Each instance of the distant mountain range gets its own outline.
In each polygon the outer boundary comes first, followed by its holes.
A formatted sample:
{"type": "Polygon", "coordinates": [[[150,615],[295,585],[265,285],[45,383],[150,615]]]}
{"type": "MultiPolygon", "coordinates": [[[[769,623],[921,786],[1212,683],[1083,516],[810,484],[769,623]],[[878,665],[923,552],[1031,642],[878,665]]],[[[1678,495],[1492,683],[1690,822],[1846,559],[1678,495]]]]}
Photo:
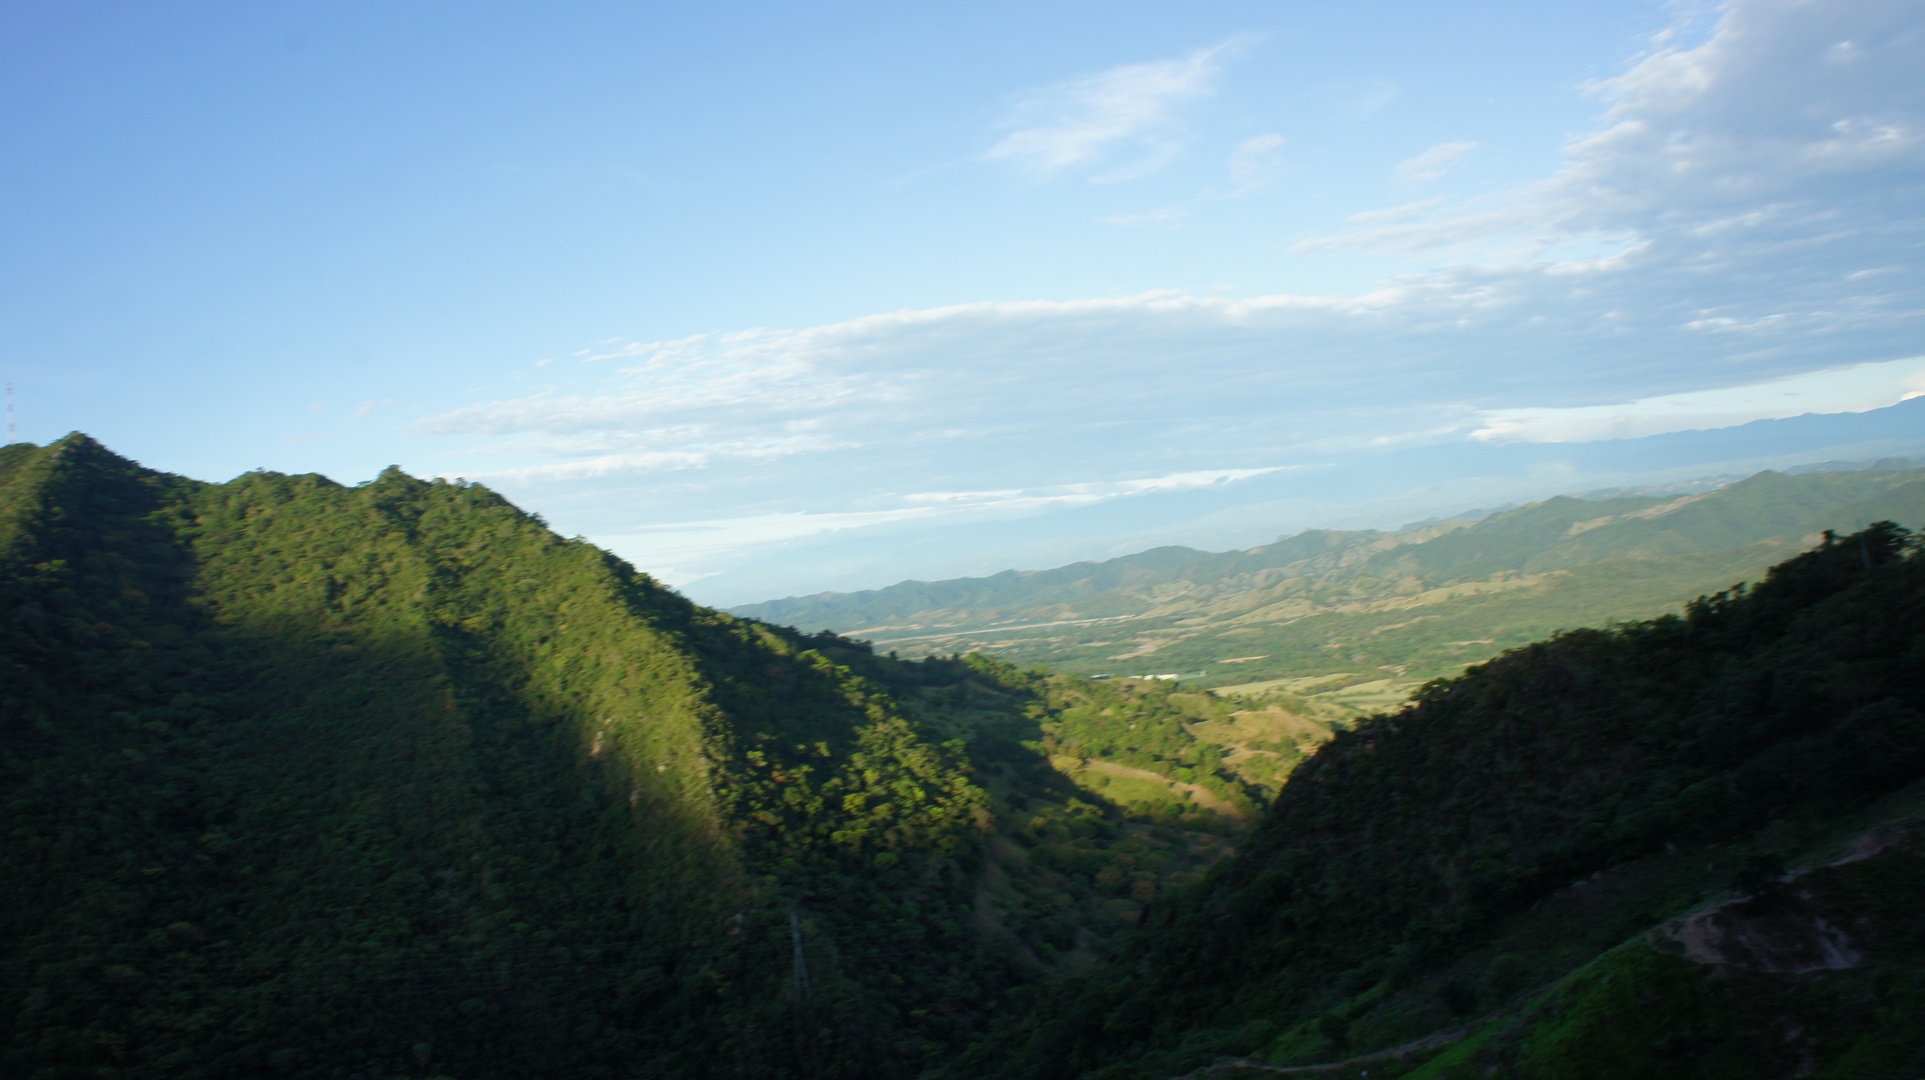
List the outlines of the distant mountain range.
{"type": "Polygon", "coordinates": [[[1285,467],[1239,479],[1005,514],[919,516],[853,528],[834,528],[827,517],[816,534],[739,549],[708,562],[630,556],[682,583],[683,592],[701,602],[727,607],[828,591],[851,593],[909,579],[927,582],[1111,559],[1174,544],[1205,551],[1247,550],[1310,528],[1396,531],[1408,521],[1457,517],[1468,507],[1505,508],[1558,495],[1613,490],[1623,493],[1689,492],[1763,472],[1848,468],[1882,458],[1925,464],[1925,396],[1863,413],[1810,414],[1719,429],[1580,443],[1483,442],[1470,440],[1388,446],[1367,453],[1300,456],[1261,462],[1285,467]]]}
{"type": "Polygon", "coordinates": [[[1914,540],[1887,523],[1786,560],[1746,592],[1695,604],[1682,616],[1570,633],[1514,651],[1457,679],[1429,686],[1409,709],[1359,721],[1296,770],[1238,853],[1198,886],[1154,901],[1123,953],[1086,975],[1044,986],[1020,1022],[1004,1025],[946,1074],[956,1080],[1262,1080],[1291,1074],[1353,1080],[1632,1080],[1791,1077],[1896,1080],[1925,1073],[1925,948],[1916,898],[1925,882],[1925,638],[1925,563],[1914,540]]]}
{"type": "Polygon", "coordinates": [[[1210,553],[1170,546],[1101,562],[933,582],[909,581],[874,591],[789,598],[730,609],[738,615],[863,638],[908,655],[981,651],[1078,674],[1179,675],[1207,687],[1333,675],[1409,684],[1449,672],[1566,627],[1647,617],[1756,576],[1766,567],[1817,541],[1824,529],[1847,531],[1879,519],[1925,524],[1925,472],[1904,461],[1792,474],[1769,471],[1702,490],[1564,496],[1491,514],[1424,523],[1397,532],[1313,530],[1250,550],[1210,553]]]}

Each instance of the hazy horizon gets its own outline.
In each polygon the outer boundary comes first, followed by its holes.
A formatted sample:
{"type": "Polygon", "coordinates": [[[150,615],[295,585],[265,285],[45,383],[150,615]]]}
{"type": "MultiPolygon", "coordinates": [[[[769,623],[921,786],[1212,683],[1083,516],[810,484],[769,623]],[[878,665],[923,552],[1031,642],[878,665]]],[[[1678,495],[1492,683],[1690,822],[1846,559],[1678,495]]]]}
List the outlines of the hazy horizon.
{"type": "Polygon", "coordinates": [[[1772,469],[1859,468],[1882,458],[1920,461],[1925,439],[1909,436],[1925,424],[1925,402],[1910,402],[1862,417],[1817,417],[1758,422],[1741,428],[1597,445],[1592,461],[1544,457],[1507,475],[1461,475],[1443,483],[1347,503],[1326,496],[1346,482],[1339,469],[1323,470],[1322,477],[1277,476],[1270,497],[1237,488],[1263,478],[1157,496],[1153,493],[1033,516],[927,527],[881,525],[768,544],[727,572],[679,586],[699,602],[731,607],[794,596],[879,589],[905,581],[987,576],[1009,570],[1028,572],[1125,556],[1160,546],[1177,545],[1208,551],[1247,550],[1311,529],[1364,529],[1393,531],[1427,521],[1479,516],[1559,496],[1590,496],[1626,490],[1702,489],[1772,469]],[[1656,443],[1696,440],[1702,461],[1656,469],[1627,468],[1640,456],[1692,455],[1656,443]],[[785,581],[824,583],[824,587],[776,595],[767,590],[785,581]],[[1324,498],[1286,496],[1292,484],[1318,483],[1324,498]],[[1783,453],[1742,456],[1760,442],[1784,442],[1783,453]],[[1841,428],[1869,437],[1850,443],[1826,443],[1841,428]]]}

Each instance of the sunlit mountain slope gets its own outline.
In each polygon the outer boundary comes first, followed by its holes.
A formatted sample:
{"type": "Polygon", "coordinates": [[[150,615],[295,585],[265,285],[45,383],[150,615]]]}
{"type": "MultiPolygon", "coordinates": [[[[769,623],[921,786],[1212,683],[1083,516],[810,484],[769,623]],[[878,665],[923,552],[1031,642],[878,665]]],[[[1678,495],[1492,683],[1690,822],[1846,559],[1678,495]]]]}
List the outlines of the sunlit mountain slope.
{"type": "Polygon", "coordinates": [[[1116,962],[1046,989],[1026,1017],[977,1048],[953,1076],[1048,1077],[1271,1076],[1279,1066],[1331,1065],[1319,1075],[1390,1077],[1902,1077],[1925,1067],[1925,926],[1916,905],[1925,856],[1925,551],[1887,523],[1784,562],[1757,586],[1695,603],[1683,616],[1559,635],[1426,687],[1413,705],[1342,732],[1295,773],[1244,848],[1200,886],[1155,905],[1116,962]]]}
{"type": "MultiPolygon", "coordinates": [[[[1137,916],[1134,896],[1194,877],[1220,853],[1238,818],[1200,811],[1164,781],[1145,785],[1133,817],[1053,770],[1040,746],[1064,706],[961,662],[893,663],[833,637],[812,638],[700,609],[589,544],[560,538],[483,487],[417,481],[393,470],[362,487],[263,472],[209,485],[144,470],[76,436],[0,453],[0,961],[7,1004],[0,1070],[8,1075],[403,1076],[787,1075],[800,1062],[823,1074],[907,1076],[961,1047],[1015,987],[1093,958],[1137,916]]],[[[1143,765],[1172,773],[1194,741],[1179,723],[1100,685],[1087,689],[1162,732],[1143,765]]],[[[1218,789],[1251,805],[1232,778],[1207,772],[1218,789]]]]}
{"type": "Polygon", "coordinates": [[[901,584],[869,592],[799,597],[731,609],[742,615],[857,636],[907,655],[977,650],[1082,674],[1177,674],[1193,685],[1215,687],[1318,678],[1325,689],[1385,680],[1400,691],[1565,628],[1653,616],[1746,579],[1815,542],[1824,529],[1851,529],[1879,519],[1925,525],[1925,470],[1875,468],[1795,475],[1767,472],[1713,491],[1691,494],[1552,499],[1474,520],[1445,521],[1396,533],[1312,531],[1252,550],[1212,553],[1167,547],[1112,560],[987,578],[901,584]]]}

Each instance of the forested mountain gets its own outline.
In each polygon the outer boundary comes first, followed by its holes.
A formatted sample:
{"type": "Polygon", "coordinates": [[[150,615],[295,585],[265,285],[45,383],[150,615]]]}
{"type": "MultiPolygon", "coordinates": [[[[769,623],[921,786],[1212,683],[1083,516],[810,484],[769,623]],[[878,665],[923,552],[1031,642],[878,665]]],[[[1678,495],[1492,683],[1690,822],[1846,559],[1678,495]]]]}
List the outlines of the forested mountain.
{"type": "Polygon", "coordinates": [[[1326,1075],[1911,1077],[1925,1067],[1925,928],[1914,908],[1925,874],[1925,560],[1897,525],[1819,541],[1754,588],[1722,592],[1656,621],[1557,635],[1425,688],[1412,708],[1371,718],[1283,692],[1255,701],[1145,680],[1087,680],[978,655],[899,660],[833,634],[810,634],[698,607],[587,542],[565,540],[485,488],[386,474],[362,486],[262,472],[211,485],[140,468],[80,436],[0,452],[0,1076],[45,1078],[879,1077],[1172,1077],[1336,1062],[1414,1043],[1411,1053],[1335,1065],[1326,1075]]]}
{"type": "Polygon", "coordinates": [[[1181,674],[1195,686],[1217,687],[1283,680],[1389,681],[1406,689],[1563,629],[1672,612],[1692,598],[1753,577],[1809,545],[1824,528],[1855,528],[1879,519],[1925,525],[1925,469],[1879,467],[1790,475],[1768,471],[1716,490],[1680,496],[1560,497],[1481,518],[1437,523],[1396,533],[1313,530],[1249,551],[1206,553],[1172,546],[1103,562],[975,579],[903,583],[876,591],[793,598],[731,609],[745,616],[848,634],[909,655],[982,649],[1011,660],[1082,674],[1181,674]]]}
{"type": "Polygon", "coordinates": [[[9,1076],[907,1076],[954,1054],[1017,987],[1094,960],[1137,918],[1140,897],[1201,874],[1262,795],[1202,761],[1168,690],[1080,684],[959,659],[897,664],[833,637],[812,637],[699,609],[588,543],[563,540],[486,489],[386,474],[363,487],[259,472],[216,486],[153,473],[78,437],[0,450],[0,959],[5,1021],[0,1073],[9,1076]],[[1076,732],[1124,731],[1144,777],[1129,808],[1083,790],[1049,763],[1064,713],[1081,710],[1076,732]],[[1174,785],[1220,791],[1223,814],[1202,811],[1174,785]]]}
{"type": "Polygon", "coordinates": [[[1759,584],[1697,601],[1682,616],[1560,635],[1426,687],[1414,704],[1341,733],[1295,773],[1242,850],[1199,887],[1155,903],[1121,957],[1095,973],[1047,987],[1024,1019],[977,1048],[953,1075],[1034,1078],[1256,1076],[1281,1066],[1350,1061],[1321,1075],[1441,1077],[1912,1077],[1925,1067],[1925,788],[1925,552],[1889,522],[1791,559],[1759,584]]]}

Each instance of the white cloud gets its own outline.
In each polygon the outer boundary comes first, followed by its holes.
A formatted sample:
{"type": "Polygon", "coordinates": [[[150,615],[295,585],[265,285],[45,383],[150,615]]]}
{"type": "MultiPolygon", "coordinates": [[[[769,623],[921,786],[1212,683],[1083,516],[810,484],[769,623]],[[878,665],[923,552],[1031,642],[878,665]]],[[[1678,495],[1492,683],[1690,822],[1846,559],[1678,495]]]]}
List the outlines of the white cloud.
{"type": "Polygon", "coordinates": [[[1397,180],[1405,182],[1415,182],[1439,178],[1457,164],[1472,150],[1479,146],[1476,141],[1455,141],[1438,144],[1397,164],[1393,171],[1397,180]]]}
{"type": "Polygon", "coordinates": [[[1242,299],[1165,291],[1118,298],[977,303],[890,313],[797,330],[763,330],[636,344],[596,354],[620,362],[597,392],[489,401],[418,421],[416,434],[518,439],[486,449],[567,459],[508,471],[501,479],[528,482],[754,463],[756,473],[733,478],[781,503],[806,490],[892,492],[927,490],[933,477],[970,477],[964,489],[1023,487],[1186,471],[1207,462],[1275,462],[1326,449],[1469,432],[1522,409],[1578,409],[1764,382],[1914,350],[1919,298],[1906,294],[1881,303],[1887,274],[1852,283],[1838,275],[1836,302],[1763,312],[1744,309],[1741,285],[1651,277],[1620,256],[1513,267],[1458,267],[1392,280],[1371,293],[1351,298],[1276,295],[1242,299]]]}
{"type": "Polygon", "coordinates": [[[1090,504],[1120,497],[1204,488],[1280,471],[1273,468],[1217,469],[1117,481],[1099,481],[1023,489],[917,492],[902,497],[900,506],[887,509],[818,513],[791,512],[664,523],[597,537],[598,541],[668,581],[683,584],[709,576],[698,568],[716,556],[747,547],[761,546],[843,530],[941,517],[947,520],[980,520],[1090,504]]]}
{"type": "Polygon", "coordinates": [[[715,460],[715,455],[701,450],[637,454],[605,455],[589,459],[469,474],[448,472],[442,474],[443,479],[464,479],[487,483],[512,484],[538,481],[575,480],[638,472],[652,472],[706,467],[715,460]]]}
{"type": "Polygon", "coordinates": [[[1317,88],[1310,96],[1316,103],[1319,112],[1351,119],[1360,120],[1375,114],[1395,99],[1397,92],[1395,84],[1380,79],[1331,83],[1317,88]]]}
{"type": "MultiPolygon", "coordinates": [[[[574,390],[484,401],[420,421],[413,430],[499,457],[504,482],[562,487],[622,476],[634,513],[714,520],[802,514],[1015,509],[1122,497],[1133,478],[1316,461],[1349,448],[1464,440],[1565,441],[1649,434],[1809,412],[1872,408],[1918,390],[1898,359],[1916,356],[1925,314],[1925,78],[1925,9],[1891,0],[1739,0],[1695,46],[1665,41],[1596,90],[1608,105],[1595,129],[1568,140],[1563,166],[1540,183],[1467,202],[1424,200],[1353,216],[1348,230],[1299,245],[1298,252],[1399,252],[1431,261],[1360,296],[1200,297],[1174,291],[1085,300],[985,302],[894,312],[801,329],[756,329],[581,350],[574,390]]],[[[1174,132],[1172,108],[1208,90],[1215,51],[1097,75],[1044,95],[998,156],[1041,173],[1111,167],[1174,132]]],[[[1411,160],[1412,177],[1448,164],[1437,146],[1411,160]]],[[[1280,142],[1251,140],[1252,153],[1280,151],[1280,142]]]]}
{"type": "Polygon", "coordinates": [[[1177,225],[1190,216],[1192,212],[1186,207],[1178,205],[1137,213],[1127,213],[1106,216],[1096,219],[1102,223],[1130,226],[1160,226],[1165,227],[1177,225]]]}
{"type": "Polygon", "coordinates": [[[988,159],[1005,161],[1038,178],[1051,178],[1073,167],[1108,166],[1092,179],[1102,182],[1125,180],[1154,171],[1177,155],[1189,134],[1179,115],[1181,105],[1212,95],[1223,61],[1244,39],[1232,39],[1216,46],[1196,50],[1183,57],[1121,66],[1038,90],[1019,102],[1002,124],[1009,132],[985,154],[988,159]]]}
{"type": "Polygon", "coordinates": [[[1255,194],[1271,185],[1281,176],[1284,166],[1281,150],[1287,141],[1282,135],[1271,133],[1253,137],[1242,142],[1232,152],[1228,161],[1230,188],[1229,195],[1233,197],[1255,194]]]}
{"type": "MultiPolygon", "coordinates": [[[[646,432],[637,437],[607,436],[597,439],[538,442],[484,448],[475,455],[495,455],[505,451],[525,453],[531,452],[569,456],[575,460],[461,474],[468,480],[513,485],[701,469],[724,463],[766,463],[795,454],[834,448],[823,440],[803,438],[770,439],[748,438],[733,442],[682,442],[682,449],[619,453],[594,453],[611,445],[633,445],[666,440],[657,432],[646,432]]],[[[442,475],[452,480],[454,472],[442,475]]]]}
{"type": "Polygon", "coordinates": [[[1473,437],[1483,441],[1578,442],[1640,437],[1679,431],[1712,429],[1812,413],[1865,412],[1925,395],[1925,356],[1800,375],[1758,384],[1652,397],[1626,403],[1565,408],[1503,410],[1485,414],[1473,437]]]}
{"type": "Polygon", "coordinates": [[[763,545],[836,531],[930,516],[933,511],[925,506],[876,511],[833,513],[783,513],[679,522],[645,526],[631,531],[597,534],[596,542],[662,579],[681,586],[714,574],[699,569],[718,556],[750,546],[763,545]]]}
{"type": "Polygon", "coordinates": [[[976,491],[947,491],[912,493],[903,498],[912,505],[981,509],[1003,512],[1092,503],[1118,497],[1155,492],[1167,492],[1214,485],[1282,471],[1283,467],[1196,470],[1155,477],[1049,485],[1037,488],[976,491]]]}
{"type": "Polygon", "coordinates": [[[351,414],[350,419],[360,419],[382,408],[390,406],[394,403],[393,399],[387,399],[379,401],[369,400],[361,402],[351,414]]]}
{"type": "Polygon", "coordinates": [[[1361,224],[1378,225],[1408,221],[1419,217],[1425,212],[1445,202],[1444,197],[1434,197],[1427,199],[1376,210],[1360,212],[1349,216],[1348,220],[1361,224]]]}
{"type": "Polygon", "coordinates": [[[1811,3],[1800,0],[1744,0],[1727,4],[1710,36],[1695,47],[1678,46],[1676,33],[1660,35],[1654,48],[1618,77],[1596,81],[1588,88],[1609,106],[1599,127],[1568,140],[1563,168],[1541,183],[1443,208],[1428,222],[1364,228],[1299,244],[1301,253],[1352,251],[1469,254],[1469,245],[1506,238],[1527,240],[1539,249],[1578,238],[1647,236],[1675,240],[1679,257],[1748,258],[1785,244],[1827,244],[1880,228],[1889,217],[1910,218],[1910,208],[1892,197],[1896,185],[1916,191],[1925,157],[1925,81],[1916,74],[1925,63],[1925,10],[1904,0],[1811,3]],[[1849,62],[1839,62],[1838,43],[1848,43],[1849,62]]]}

